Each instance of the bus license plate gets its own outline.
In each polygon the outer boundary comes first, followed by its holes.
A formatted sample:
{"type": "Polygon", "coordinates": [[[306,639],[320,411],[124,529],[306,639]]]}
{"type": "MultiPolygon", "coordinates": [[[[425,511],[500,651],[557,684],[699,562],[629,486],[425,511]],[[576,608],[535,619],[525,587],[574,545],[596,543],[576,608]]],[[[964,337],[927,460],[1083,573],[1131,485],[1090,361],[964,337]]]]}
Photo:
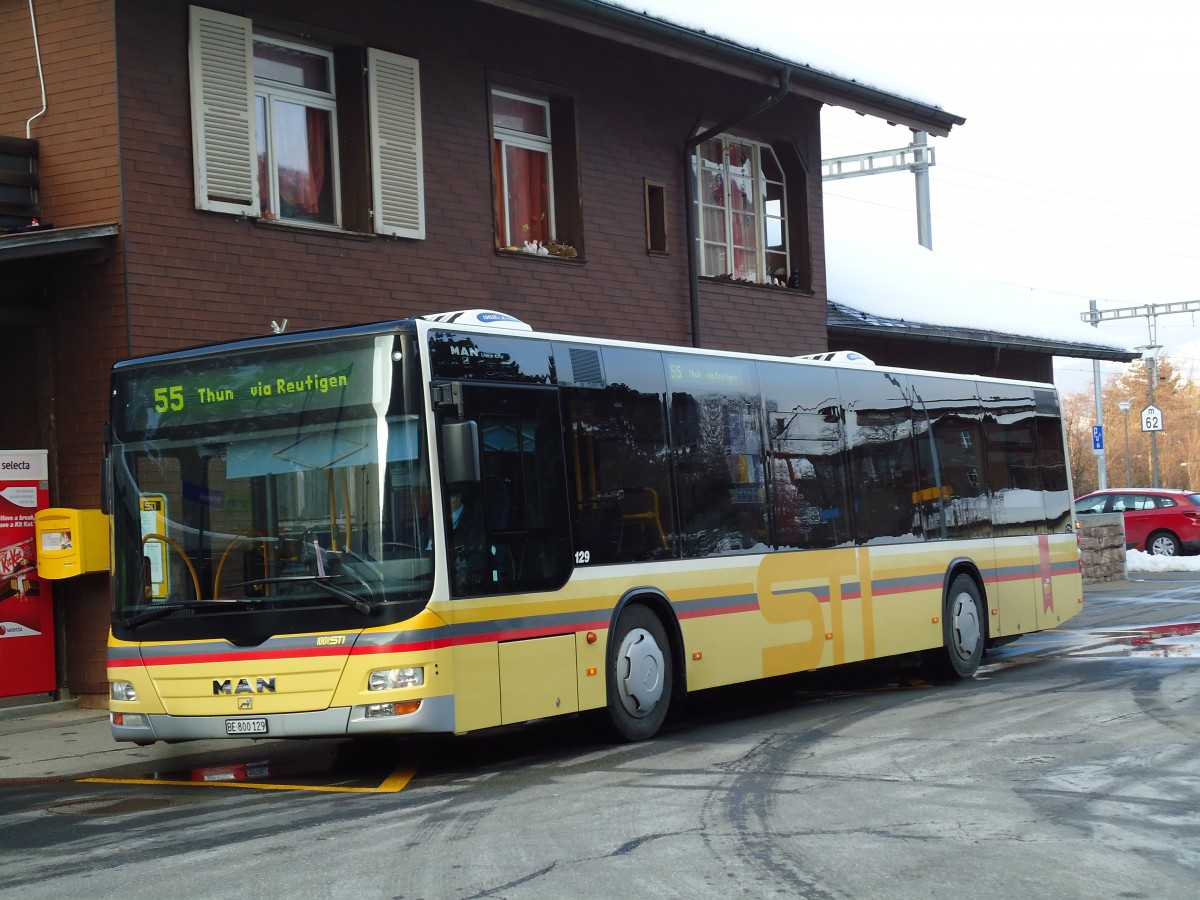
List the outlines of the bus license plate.
{"type": "Polygon", "coordinates": [[[225,719],[225,729],[227,735],[241,735],[264,734],[268,733],[267,719],[263,718],[242,718],[240,719],[225,719]]]}

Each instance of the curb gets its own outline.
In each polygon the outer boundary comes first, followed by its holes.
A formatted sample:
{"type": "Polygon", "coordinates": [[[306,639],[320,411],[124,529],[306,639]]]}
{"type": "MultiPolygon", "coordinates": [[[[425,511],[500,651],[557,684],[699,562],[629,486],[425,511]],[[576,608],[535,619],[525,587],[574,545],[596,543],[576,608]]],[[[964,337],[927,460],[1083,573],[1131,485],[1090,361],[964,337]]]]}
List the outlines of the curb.
{"type": "Polygon", "coordinates": [[[79,708],[76,699],[64,699],[64,700],[0,707],[0,721],[9,721],[34,717],[47,714],[75,710],[79,708]]]}

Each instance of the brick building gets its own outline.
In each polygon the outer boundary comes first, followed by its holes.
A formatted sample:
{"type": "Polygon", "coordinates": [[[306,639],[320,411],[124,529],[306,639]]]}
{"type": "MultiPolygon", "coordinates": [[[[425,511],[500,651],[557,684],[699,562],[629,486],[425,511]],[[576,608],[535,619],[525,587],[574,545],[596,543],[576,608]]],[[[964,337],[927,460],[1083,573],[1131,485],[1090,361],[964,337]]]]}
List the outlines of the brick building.
{"type": "MultiPolygon", "coordinates": [[[[97,507],[109,368],[119,358],[264,333],[286,318],[288,331],[474,307],[498,308],[545,330],[794,355],[828,348],[819,111],[831,103],[940,136],[964,120],[938,108],[595,0],[444,0],[428,3],[207,0],[201,7],[177,0],[0,0],[0,314],[8,339],[8,407],[0,448],[47,447],[53,505],[97,507]]],[[[94,574],[56,583],[60,685],[75,696],[106,694],[107,580],[94,574]]]]}

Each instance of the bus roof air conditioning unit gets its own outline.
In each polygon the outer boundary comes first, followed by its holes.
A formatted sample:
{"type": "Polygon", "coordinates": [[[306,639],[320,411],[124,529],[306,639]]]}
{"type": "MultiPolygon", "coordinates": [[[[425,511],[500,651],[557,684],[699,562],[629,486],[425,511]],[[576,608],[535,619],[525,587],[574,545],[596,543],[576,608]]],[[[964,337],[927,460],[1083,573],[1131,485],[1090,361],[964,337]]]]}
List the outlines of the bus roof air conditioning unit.
{"type": "Polygon", "coordinates": [[[457,325],[468,324],[513,330],[532,331],[532,327],[526,323],[507,314],[491,310],[479,309],[470,309],[425,315],[421,317],[425,320],[457,325]]]}
{"type": "Polygon", "coordinates": [[[856,351],[831,351],[822,353],[802,355],[793,358],[800,360],[818,361],[840,363],[845,365],[866,366],[875,366],[873,360],[856,351]]]}

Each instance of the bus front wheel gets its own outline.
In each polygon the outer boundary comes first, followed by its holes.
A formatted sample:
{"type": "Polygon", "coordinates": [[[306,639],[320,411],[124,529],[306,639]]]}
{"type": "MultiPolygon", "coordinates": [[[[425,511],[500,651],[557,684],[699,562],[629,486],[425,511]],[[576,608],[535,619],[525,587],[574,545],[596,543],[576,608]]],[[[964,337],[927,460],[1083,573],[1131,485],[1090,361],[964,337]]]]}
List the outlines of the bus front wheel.
{"type": "Polygon", "coordinates": [[[934,678],[953,680],[969,678],[975,673],[982,659],[986,637],[986,623],[982,598],[977,584],[969,575],[961,574],[954,578],[945,597],[942,621],[943,647],[925,653],[926,672],[934,678]]]}
{"type": "Polygon", "coordinates": [[[673,683],[670,648],[662,622],[645,606],[632,606],[624,611],[617,620],[609,650],[607,678],[607,704],[609,717],[618,734],[627,741],[638,741],[650,738],[658,731],[666,716],[670,702],[673,683]]]}

